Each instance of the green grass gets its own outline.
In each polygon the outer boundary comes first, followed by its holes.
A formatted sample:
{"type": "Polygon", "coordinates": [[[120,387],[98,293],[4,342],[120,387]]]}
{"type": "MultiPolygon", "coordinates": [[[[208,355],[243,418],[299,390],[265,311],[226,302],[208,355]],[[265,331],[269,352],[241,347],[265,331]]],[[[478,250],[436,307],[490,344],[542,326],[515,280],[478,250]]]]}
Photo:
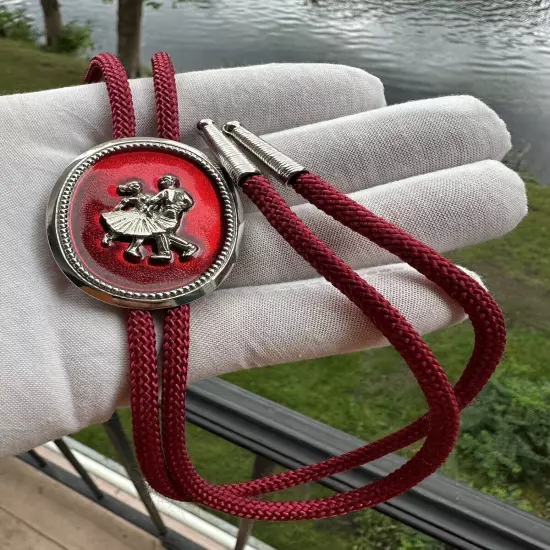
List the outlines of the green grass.
{"type": "MultiPolygon", "coordinates": [[[[233,383],[364,439],[376,438],[404,425],[426,411],[424,400],[399,356],[391,349],[378,350],[241,372],[224,377],[233,383]]],[[[478,272],[495,295],[506,315],[508,327],[508,346],[505,359],[495,376],[502,382],[511,377],[546,385],[548,374],[547,360],[550,355],[550,257],[547,253],[550,233],[550,189],[541,187],[526,176],[531,213],[513,233],[499,240],[462,250],[450,255],[458,263],[478,272]]],[[[421,549],[441,549],[442,545],[412,536],[406,528],[372,511],[365,511],[344,518],[282,525],[258,522],[253,533],[282,550],[300,550],[306,548],[320,550],[421,549]]],[[[0,40],[0,70],[3,75],[0,92],[11,93],[78,84],[83,74],[86,64],[78,59],[43,52],[23,44],[0,40]]],[[[200,472],[210,480],[220,483],[246,479],[250,473],[253,458],[249,453],[191,425],[189,435],[192,455],[200,472]]],[[[456,452],[444,469],[446,473],[474,486],[489,491],[546,517],[550,517],[550,498],[537,487],[527,484],[511,487],[491,487],[484,475],[471,469],[456,452]]],[[[459,376],[471,351],[472,331],[466,323],[428,336],[427,340],[453,380],[459,376]]],[[[113,452],[101,427],[92,427],[76,435],[78,439],[110,456],[113,452]]],[[[327,493],[321,487],[307,487],[291,491],[293,497],[304,498],[327,493]]],[[[123,418],[129,429],[129,414],[123,410],[123,418]]]]}
{"type": "Polygon", "coordinates": [[[4,39],[0,39],[0,94],[10,94],[35,91],[47,89],[64,87],[79,84],[82,80],[85,73],[86,61],[74,57],[45,52],[29,44],[4,39]]]}

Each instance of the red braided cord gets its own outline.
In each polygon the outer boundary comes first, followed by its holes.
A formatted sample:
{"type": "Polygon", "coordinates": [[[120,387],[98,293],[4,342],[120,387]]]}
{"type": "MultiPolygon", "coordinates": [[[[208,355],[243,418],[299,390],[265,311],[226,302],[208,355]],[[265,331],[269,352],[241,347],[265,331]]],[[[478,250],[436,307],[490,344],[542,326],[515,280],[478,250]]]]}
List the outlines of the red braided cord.
{"type": "MultiPolygon", "coordinates": [[[[170,451],[175,451],[176,471],[172,472],[183,492],[176,490],[170,475],[166,470],[159,439],[158,408],[158,381],[153,324],[149,313],[139,312],[129,320],[129,332],[133,417],[137,452],[145,475],[157,490],[173,498],[193,498],[212,507],[235,514],[264,519],[294,519],[331,516],[373,505],[401,493],[438,468],[437,447],[435,456],[429,447],[432,436],[444,461],[452,448],[458,428],[457,406],[444,373],[420,339],[421,350],[426,349],[433,364],[436,381],[426,378],[426,365],[413,365],[431,408],[431,424],[427,440],[419,453],[397,473],[351,493],[308,503],[267,503],[238,497],[266,492],[318,479],[350,468],[402,447],[407,434],[411,442],[419,438],[418,430],[414,433],[407,428],[388,437],[346,454],[321,463],[261,480],[257,487],[254,482],[222,487],[211,486],[198,477],[188,457],[184,439],[184,413],[189,337],[189,307],[169,311],[165,320],[163,424],[163,437],[169,464],[174,466],[170,451]],[[355,464],[350,461],[354,455],[366,458],[355,464]],[[439,393],[432,391],[439,381],[439,393]],[[445,430],[445,417],[450,423],[445,430]],[[445,441],[451,445],[445,450],[445,441]],[[183,415],[178,419],[178,409],[183,415]]],[[[290,209],[263,178],[251,178],[244,189],[287,240],[322,272],[349,297],[354,295],[353,286],[359,284],[367,305],[369,299],[377,301],[382,313],[387,317],[388,309],[393,310],[405,328],[413,329],[391,306],[321,243],[319,249],[312,245],[310,237],[317,238],[297,219],[288,224],[290,209]],[[351,273],[351,281],[343,282],[331,263],[335,258],[351,273]],[[315,255],[329,253],[328,257],[315,255]]],[[[167,54],[157,54],[153,60],[159,136],[174,139],[179,137],[177,118],[177,98],[172,66],[167,54]]],[[[399,326],[381,322],[379,327],[385,333],[384,326],[394,335],[399,326]]],[[[390,339],[397,348],[401,336],[390,339]]],[[[403,349],[404,358],[412,350],[403,349]]]]}
{"type": "MultiPolygon", "coordinates": [[[[172,475],[182,489],[186,497],[220,511],[254,519],[273,520],[314,519],[333,516],[375,505],[404,492],[430,475],[442,464],[452,450],[458,433],[459,421],[457,404],[444,371],[409,323],[389,303],[324,245],[292,211],[280,196],[262,176],[256,176],[248,179],[243,189],[277,230],[307,261],[367,314],[402,355],[416,377],[430,407],[432,423],[422,449],[406,464],[388,476],[360,489],[322,499],[297,502],[265,502],[249,498],[251,483],[222,486],[211,485],[203,480],[193,468],[185,443],[185,390],[187,379],[187,355],[188,335],[182,326],[177,309],[168,313],[165,325],[165,353],[163,369],[163,442],[166,459],[172,475]]],[[[281,475],[288,479],[281,487],[288,487],[305,482],[297,470],[274,477],[281,482],[281,475]]],[[[350,469],[344,459],[340,471],[350,469]]],[[[266,485],[271,481],[270,477],[262,480],[266,485]]],[[[320,473],[315,480],[325,476],[320,473]]],[[[265,492],[265,487],[255,493],[265,492]]]]}
{"type": "MultiPolygon", "coordinates": [[[[464,372],[454,388],[460,408],[465,408],[482,390],[501,360],[505,347],[506,339],[505,322],[500,308],[485,289],[460,269],[429,247],[400,229],[370,212],[317,176],[307,173],[298,177],[293,186],[302,196],[338,221],[363,235],[408,263],[442,288],[461,305],[470,318],[475,331],[475,343],[473,352],[464,372]]],[[[290,472],[253,481],[241,486],[247,494],[259,494],[287,488],[288,475],[293,474],[297,485],[341,472],[343,463],[350,469],[397,451],[425,437],[429,427],[430,416],[426,415],[391,435],[343,455],[331,458],[325,461],[290,472]]]]}
{"type": "Polygon", "coordinates": [[[134,445],[141,469],[144,476],[155,490],[172,498],[180,499],[180,494],[173,489],[164,464],[159,426],[158,406],[159,390],[155,329],[152,316],[150,312],[131,310],[128,316],[127,332],[129,349],[131,400],[132,421],[134,445]]]}
{"type": "Polygon", "coordinates": [[[180,141],[178,102],[178,98],[173,65],[170,56],[164,52],[160,52],[153,55],[152,62],[156,108],[158,135],[159,137],[176,141],[180,141]]]}
{"type": "Polygon", "coordinates": [[[94,83],[98,82],[103,78],[107,88],[112,115],[113,133],[113,138],[116,139],[135,136],[136,129],[135,118],[132,96],[126,72],[123,66],[115,55],[107,53],[102,53],[94,57],[91,61],[84,79],[84,83],[94,83]]]}
{"type": "MultiPolygon", "coordinates": [[[[127,324],[130,370],[131,404],[133,420],[134,443],[137,456],[141,457],[140,464],[145,477],[156,491],[179,499],[179,493],[172,491],[171,481],[167,478],[163,460],[160,431],[158,425],[158,399],[159,389],[155,331],[151,312],[130,309],[128,313],[127,324]]],[[[84,79],[85,83],[94,83],[104,79],[107,88],[112,117],[114,140],[135,136],[136,131],[135,118],[132,96],[126,72],[118,58],[114,54],[104,53],[96,56],[91,61],[84,79]]],[[[171,104],[177,120],[177,97],[174,86],[173,94],[163,94],[163,106],[156,106],[163,115],[171,104]],[[173,106],[175,97],[175,112],[173,106]]],[[[179,140],[179,131],[169,126],[161,128],[159,124],[159,136],[179,140]]],[[[166,60],[159,53],[155,58],[164,64],[166,60]]]]}
{"type": "MultiPolygon", "coordinates": [[[[180,408],[175,408],[167,396],[168,388],[182,388],[171,377],[183,374],[183,380],[186,381],[188,346],[189,310],[185,309],[177,313],[182,317],[177,325],[172,325],[176,312],[170,312],[166,318],[165,329],[166,335],[164,347],[165,352],[163,373],[164,377],[163,386],[164,390],[163,407],[163,435],[166,441],[181,441],[184,445],[184,439],[171,435],[171,428],[183,426],[184,422],[172,424],[166,420],[174,417],[174,411],[180,408]],[[178,354],[169,354],[174,342],[184,342],[178,354]]],[[[163,106],[173,113],[177,111],[177,99],[172,66],[169,59],[165,54],[159,54],[153,59],[154,69],[156,100],[159,121],[164,121],[162,127],[166,127],[167,122],[161,111],[163,106]],[[168,70],[168,75],[162,72],[168,70]],[[164,97],[165,93],[169,97],[164,97]]],[[[168,473],[163,471],[162,453],[158,451],[151,456],[142,457],[146,460],[151,460],[154,464],[146,464],[144,469],[153,472],[161,479],[154,479],[154,485],[158,487],[162,486],[169,496],[174,496],[173,487],[167,487],[170,483],[170,477],[168,473]]],[[[154,442],[158,437],[158,424],[156,421],[150,428],[154,442]]],[[[153,404],[158,402],[158,396],[156,395],[150,400],[153,404]]],[[[273,195],[278,196],[273,189],[268,187],[273,195]]],[[[282,214],[287,218],[287,210],[282,214]]],[[[356,278],[354,271],[348,270],[356,278]]],[[[179,395],[184,397],[184,389],[179,395]]],[[[320,243],[322,247],[328,251],[324,245],[320,243]]],[[[154,420],[154,416],[150,416],[150,420],[154,420]]],[[[157,371],[152,371],[154,377],[157,371]]],[[[233,494],[230,499],[234,501],[233,494]]],[[[151,393],[156,394],[156,390],[151,393]]]]}
{"type": "Polygon", "coordinates": [[[430,247],[416,239],[398,227],[377,216],[314,174],[304,173],[299,176],[293,186],[296,191],[317,207],[338,221],[400,258],[443,289],[447,294],[461,305],[472,322],[476,337],[474,350],[462,376],[455,386],[455,391],[461,410],[465,407],[476,397],[487,382],[500,362],[505,349],[506,339],[505,323],[501,309],[488,292],[476,281],[430,247]]]}
{"type": "MultiPolygon", "coordinates": [[[[133,429],[135,442],[142,437],[146,444],[135,445],[137,458],[143,474],[154,490],[172,499],[186,500],[183,494],[174,486],[164,461],[159,420],[159,389],[157,359],[149,354],[132,357],[130,361],[133,429]]],[[[157,120],[157,133],[160,138],[180,141],[177,91],[174,70],[170,57],[164,51],[154,54],[152,59],[154,90],[157,120]]],[[[181,320],[180,329],[184,331],[186,344],[182,352],[181,361],[187,364],[189,341],[189,304],[177,308],[181,320]]],[[[155,334],[146,328],[138,334],[128,334],[130,346],[136,345],[136,340],[149,342],[149,346],[155,346],[155,334]]],[[[167,339],[165,327],[164,344],[166,346],[167,339]]]]}
{"type": "MultiPolygon", "coordinates": [[[[308,200],[342,223],[398,256],[436,283],[461,304],[470,318],[475,331],[475,346],[470,360],[455,389],[461,408],[467,406],[481,390],[491,376],[502,356],[505,345],[505,327],[501,310],[488,293],[473,279],[429,247],[365,209],[315,175],[305,173],[296,180],[294,188],[308,200]]],[[[322,477],[338,473],[344,461],[350,469],[389,452],[394,452],[424,436],[428,430],[429,420],[427,415],[411,425],[388,437],[346,454],[312,466],[239,485],[239,493],[249,495],[287,488],[288,475],[294,475],[294,484],[302,483],[322,477]]]]}
{"type": "MultiPolygon", "coordinates": [[[[461,305],[469,316],[475,331],[474,350],[465,370],[454,388],[460,408],[465,408],[481,391],[500,362],[505,348],[506,338],[505,323],[501,310],[486,290],[473,279],[429,247],[383,219],[379,218],[321,179],[311,174],[304,174],[295,181],[294,188],[308,200],[339,221],[401,258],[442,288],[461,305]]],[[[294,476],[293,485],[314,481],[343,471],[343,465],[351,469],[399,450],[425,437],[429,427],[430,415],[426,415],[391,435],[340,456],[334,457],[319,463],[281,474],[241,484],[240,488],[248,494],[259,494],[287,488],[290,474],[294,476]]]]}
{"type": "MultiPolygon", "coordinates": [[[[506,338],[504,321],[501,310],[488,293],[477,282],[432,249],[359,205],[321,179],[311,174],[304,174],[295,181],[295,189],[307,199],[342,223],[398,256],[440,286],[452,297],[459,302],[469,316],[475,331],[475,343],[474,350],[465,370],[454,388],[461,409],[467,406],[480,392],[496,368],[503,354],[506,338]]],[[[295,485],[317,480],[343,471],[343,465],[350,469],[400,449],[417,441],[426,435],[430,421],[427,415],[396,433],[361,448],[316,464],[285,473],[233,486],[238,487],[241,494],[256,495],[286,488],[291,484],[295,485]]]]}

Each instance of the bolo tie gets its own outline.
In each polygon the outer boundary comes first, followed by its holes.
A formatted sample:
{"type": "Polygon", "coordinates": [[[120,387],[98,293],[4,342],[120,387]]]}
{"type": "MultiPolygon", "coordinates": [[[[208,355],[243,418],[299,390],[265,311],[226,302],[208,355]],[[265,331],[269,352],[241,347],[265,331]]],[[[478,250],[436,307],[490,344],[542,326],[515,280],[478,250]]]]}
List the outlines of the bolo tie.
{"type": "Polygon", "coordinates": [[[405,492],[436,471],[450,455],[459,433],[460,411],[475,399],[496,368],[506,347],[503,315],[493,298],[479,283],[427,245],[362,206],[234,121],[219,128],[209,118],[197,122],[197,130],[204,138],[215,160],[180,141],[178,101],[173,64],[165,52],[152,57],[157,137],[137,137],[134,108],[127,74],[115,55],[101,54],[92,59],[84,81],[90,83],[105,81],[112,115],[113,139],[78,156],[61,175],[50,198],[47,217],[48,240],[57,264],[69,279],[92,297],[126,309],[133,438],[141,473],[155,491],[171,499],[194,502],[235,516],[272,521],[328,518],[374,506],[405,492]],[[212,292],[226,278],[237,259],[239,233],[243,230],[239,202],[240,192],[247,196],[288,244],[323,277],[358,307],[402,357],[421,388],[429,409],[425,415],[392,434],[341,455],[310,465],[246,482],[224,485],[210,484],[196,472],[187,450],[185,409],[190,337],[190,303],[212,292]],[[299,219],[261,170],[269,172],[325,214],[395,255],[433,282],[464,309],[474,328],[474,350],[459,380],[453,386],[438,361],[410,323],[377,290],[361,278],[299,219]],[[358,467],[419,441],[424,440],[418,452],[397,470],[363,487],[324,498],[301,501],[264,501],[263,495],[322,479],[358,467]],[[164,310],[160,368],[152,310],[164,310]],[[256,158],[262,170],[249,159],[256,158]]]}

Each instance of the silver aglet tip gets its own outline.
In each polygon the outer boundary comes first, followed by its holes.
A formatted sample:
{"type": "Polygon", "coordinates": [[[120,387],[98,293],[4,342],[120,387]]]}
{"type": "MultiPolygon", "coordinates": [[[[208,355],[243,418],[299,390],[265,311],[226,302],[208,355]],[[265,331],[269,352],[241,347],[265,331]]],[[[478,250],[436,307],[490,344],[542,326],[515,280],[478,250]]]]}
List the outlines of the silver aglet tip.
{"type": "Polygon", "coordinates": [[[240,122],[236,121],[231,121],[224,124],[223,129],[224,133],[231,134],[236,128],[241,127],[241,126],[240,122]]]}
{"type": "Polygon", "coordinates": [[[285,183],[292,183],[295,176],[306,171],[305,168],[291,159],[259,137],[248,130],[238,121],[233,121],[226,123],[223,127],[223,132],[229,135],[245,149],[270,168],[271,171],[285,183]]]}
{"type": "Polygon", "coordinates": [[[258,169],[238,148],[235,144],[222,133],[211,119],[202,119],[197,123],[197,128],[227,175],[236,186],[241,185],[248,176],[252,175],[261,174],[258,169]]]}
{"type": "Polygon", "coordinates": [[[197,124],[197,129],[200,130],[209,125],[214,125],[214,123],[212,119],[204,118],[206,119],[201,119],[197,124]]]}

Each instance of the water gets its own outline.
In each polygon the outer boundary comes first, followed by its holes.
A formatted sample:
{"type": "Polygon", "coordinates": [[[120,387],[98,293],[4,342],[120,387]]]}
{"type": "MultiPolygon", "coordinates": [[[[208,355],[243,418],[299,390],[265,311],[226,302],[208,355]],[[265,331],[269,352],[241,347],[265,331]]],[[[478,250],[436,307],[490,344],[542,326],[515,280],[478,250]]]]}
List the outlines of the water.
{"type": "MultiPolygon", "coordinates": [[[[389,103],[448,94],[471,94],[482,99],[497,111],[508,124],[517,150],[525,150],[524,166],[537,175],[542,183],[550,184],[550,0],[187,0],[172,8],[170,0],[165,0],[165,5],[158,10],[145,9],[142,52],[144,63],[157,50],[170,51],[178,71],[284,61],[295,62],[301,61],[341,63],[362,68],[380,77],[385,84],[389,103]]],[[[91,20],[94,25],[94,39],[99,50],[116,50],[116,7],[97,0],[64,0],[63,5],[64,19],[91,20]]]]}

